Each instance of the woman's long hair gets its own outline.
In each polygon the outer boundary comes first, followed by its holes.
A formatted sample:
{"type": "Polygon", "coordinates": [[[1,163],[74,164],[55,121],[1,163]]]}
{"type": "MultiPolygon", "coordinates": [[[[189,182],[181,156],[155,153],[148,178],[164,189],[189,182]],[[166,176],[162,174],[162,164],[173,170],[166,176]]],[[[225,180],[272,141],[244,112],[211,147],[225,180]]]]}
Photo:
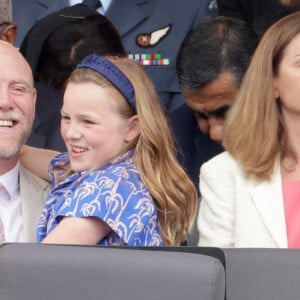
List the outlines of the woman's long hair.
{"type": "Polygon", "coordinates": [[[249,176],[253,175],[259,178],[268,180],[272,176],[278,155],[282,159],[288,156],[296,160],[295,154],[288,144],[285,128],[280,109],[280,99],[276,99],[273,83],[274,78],[278,75],[278,69],[286,48],[295,36],[300,33],[300,12],[296,12],[283,18],[269,28],[262,38],[255,52],[244,78],[236,100],[227,117],[223,142],[225,148],[240,164],[245,172],[245,174],[249,176]]]}

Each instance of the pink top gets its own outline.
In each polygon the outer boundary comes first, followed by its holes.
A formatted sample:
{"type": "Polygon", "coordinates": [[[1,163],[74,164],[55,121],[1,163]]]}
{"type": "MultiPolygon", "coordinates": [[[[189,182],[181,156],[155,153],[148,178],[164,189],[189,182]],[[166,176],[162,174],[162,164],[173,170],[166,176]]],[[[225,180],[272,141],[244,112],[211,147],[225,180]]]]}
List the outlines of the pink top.
{"type": "Polygon", "coordinates": [[[283,193],[285,212],[286,223],[288,243],[288,248],[300,248],[300,180],[289,180],[283,179],[283,193]]]}

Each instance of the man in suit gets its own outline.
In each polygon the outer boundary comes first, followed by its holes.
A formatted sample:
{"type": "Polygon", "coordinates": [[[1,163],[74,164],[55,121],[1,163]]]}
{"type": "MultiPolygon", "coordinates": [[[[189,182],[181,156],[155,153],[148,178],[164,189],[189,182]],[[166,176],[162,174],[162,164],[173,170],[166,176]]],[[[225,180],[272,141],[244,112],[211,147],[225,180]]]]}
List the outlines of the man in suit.
{"type": "MultiPolygon", "coordinates": [[[[50,188],[49,184],[28,171],[18,161],[21,146],[29,135],[32,125],[34,115],[35,93],[33,89],[32,99],[27,99],[28,104],[27,106],[33,113],[24,114],[24,123],[6,127],[8,123],[2,123],[0,129],[1,140],[0,147],[0,181],[6,190],[5,194],[7,198],[0,196],[0,218],[5,234],[5,241],[10,242],[20,242],[18,241],[32,242],[36,241],[35,235],[37,223],[42,209],[50,188]],[[22,126],[21,130],[17,129],[15,134],[13,129],[18,127],[22,126]]],[[[32,73],[28,72],[26,63],[24,59],[13,46],[0,41],[1,58],[0,56],[1,72],[0,77],[2,81],[6,75],[6,68],[14,73],[10,79],[17,78],[21,75],[32,84],[32,73]],[[21,73],[24,69],[25,73],[21,73]]],[[[12,20],[12,9],[10,0],[1,0],[0,5],[0,33],[0,40],[13,44],[15,40],[17,32],[17,26],[12,20]]],[[[11,111],[17,110],[18,106],[18,102],[22,100],[24,95],[18,95],[18,101],[14,102],[11,93],[0,95],[0,116],[5,119],[8,110],[11,111]]],[[[36,128],[41,127],[40,123],[35,120],[36,128]]],[[[1,85],[7,85],[6,80],[1,85]]]]}
{"type": "Polygon", "coordinates": [[[20,164],[19,159],[21,148],[26,141],[30,133],[34,118],[36,95],[36,91],[33,86],[33,81],[31,69],[27,62],[15,47],[9,43],[0,40],[0,63],[1,67],[0,80],[0,181],[2,186],[4,186],[5,192],[0,194],[0,219],[4,229],[5,239],[6,242],[34,242],[36,226],[43,206],[49,191],[49,184],[28,171],[20,164]]]}
{"type": "MultiPolygon", "coordinates": [[[[178,83],[175,66],[178,49],[186,34],[199,23],[216,15],[216,6],[214,0],[189,0],[185,1],[153,0],[142,1],[137,0],[109,1],[102,1],[102,7],[98,10],[107,16],[116,27],[120,34],[129,56],[144,66],[146,71],[152,80],[160,97],[160,101],[166,112],[172,126],[175,138],[182,154],[178,157],[193,180],[187,156],[191,156],[190,149],[190,129],[195,127],[195,118],[183,107],[184,101],[178,83]],[[180,122],[186,128],[185,133],[175,125],[180,122]]],[[[53,0],[27,0],[27,6],[20,0],[13,0],[13,16],[20,29],[18,35],[17,46],[25,34],[36,21],[48,14],[65,6],[83,1],[53,0]]],[[[202,147],[207,148],[205,138],[202,147]]]]}

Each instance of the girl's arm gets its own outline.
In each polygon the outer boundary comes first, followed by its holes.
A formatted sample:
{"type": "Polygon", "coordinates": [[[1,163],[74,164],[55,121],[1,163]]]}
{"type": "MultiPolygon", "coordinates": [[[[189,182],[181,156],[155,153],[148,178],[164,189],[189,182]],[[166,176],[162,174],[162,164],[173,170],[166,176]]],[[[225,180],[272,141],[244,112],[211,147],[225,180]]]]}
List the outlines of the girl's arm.
{"type": "Polygon", "coordinates": [[[38,176],[48,181],[50,181],[50,177],[48,173],[48,167],[50,162],[59,152],[52,150],[44,149],[33,147],[27,145],[23,145],[25,146],[22,146],[20,156],[21,164],[27,169],[38,176]]]}
{"type": "Polygon", "coordinates": [[[103,221],[96,217],[64,217],[57,226],[41,243],[60,244],[66,244],[89,245],[96,245],[101,240],[108,234],[113,230],[103,221]]]}

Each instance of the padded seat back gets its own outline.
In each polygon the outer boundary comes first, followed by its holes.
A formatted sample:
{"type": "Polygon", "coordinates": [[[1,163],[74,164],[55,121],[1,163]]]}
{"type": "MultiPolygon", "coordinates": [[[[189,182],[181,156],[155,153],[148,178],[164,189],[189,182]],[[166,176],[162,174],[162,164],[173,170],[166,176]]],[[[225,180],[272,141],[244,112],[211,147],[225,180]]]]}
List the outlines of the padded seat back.
{"type": "Polygon", "coordinates": [[[60,299],[69,300],[97,299],[110,300],[114,299],[133,300],[151,300],[156,299],[169,300],[224,300],[225,292],[225,272],[222,263],[216,258],[199,254],[178,252],[137,250],[103,247],[33,244],[19,243],[17,244],[6,244],[0,247],[0,300],[7,300],[22,299],[27,300],[47,300],[60,299]]]}
{"type": "Polygon", "coordinates": [[[224,249],[226,264],[226,300],[300,300],[300,250],[284,249],[252,249],[224,249]]]}

